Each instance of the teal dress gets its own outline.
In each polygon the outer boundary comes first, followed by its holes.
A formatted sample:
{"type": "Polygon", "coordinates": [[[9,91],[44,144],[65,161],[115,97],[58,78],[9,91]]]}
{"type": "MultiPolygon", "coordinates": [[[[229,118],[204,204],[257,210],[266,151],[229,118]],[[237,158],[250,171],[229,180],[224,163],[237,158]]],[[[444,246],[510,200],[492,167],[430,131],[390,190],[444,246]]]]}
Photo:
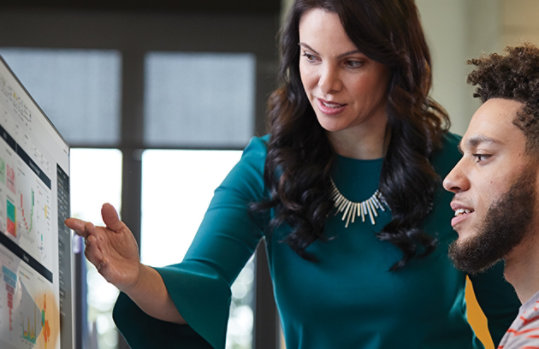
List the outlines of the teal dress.
{"type": "MultiPolygon", "coordinates": [[[[403,255],[392,243],[378,241],[376,234],[391,218],[390,209],[379,213],[374,226],[369,222],[356,221],[345,228],[341,213],[328,218],[325,234],[329,239],[312,243],[307,250],[317,258],[316,263],[302,259],[282,240],[291,230],[285,226],[266,236],[263,230],[269,218],[248,213],[246,204],[266,198],[263,176],[267,137],[252,139],[239,162],[218,188],[194,240],[182,263],[158,269],[174,303],[189,325],[177,325],[160,321],[145,315],[125,294],[120,294],[113,313],[118,328],[133,348],[200,348],[205,346],[224,349],[231,294],[230,286],[253,253],[260,240],[265,238],[271,276],[287,349],[304,348],[312,349],[323,348],[414,348],[445,349],[482,348],[466,320],[465,287],[465,274],[455,269],[447,255],[448,244],[457,238],[449,223],[453,213],[449,205],[452,195],[441,188],[436,193],[434,209],[424,223],[424,230],[439,240],[438,246],[433,253],[424,258],[411,260],[404,269],[394,272],[388,270],[403,255]]],[[[497,343],[516,316],[520,304],[512,288],[502,277],[502,265],[498,265],[483,274],[472,278],[478,300],[486,316],[493,339],[497,343]]],[[[338,156],[332,176],[341,193],[351,201],[363,201],[377,190],[383,159],[361,161],[338,156]]],[[[442,179],[460,158],[457,148],[459,137],[450,134],[445,137],[443,149],[433,156],[432,163],[442,179]]]]}

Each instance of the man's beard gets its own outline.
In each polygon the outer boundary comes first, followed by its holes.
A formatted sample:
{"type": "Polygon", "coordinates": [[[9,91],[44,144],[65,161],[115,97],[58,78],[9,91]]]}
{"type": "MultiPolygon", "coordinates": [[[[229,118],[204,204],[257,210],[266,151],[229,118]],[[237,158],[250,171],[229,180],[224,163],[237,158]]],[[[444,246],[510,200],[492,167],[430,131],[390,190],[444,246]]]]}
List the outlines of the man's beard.
{"type": "Polygon", "coordinates": [[[502,258],[521,242],[530,228],[533,217],[535,199],[536,195],[535,184],[536,168],[527,168],[513,183],[509,190],[499,199],[491,204],[477,234],[464,241],[455,241],[449,247],[449,255],[456,267],[461,270],[471,274],[481,272],[489,268],[502,258]]]}

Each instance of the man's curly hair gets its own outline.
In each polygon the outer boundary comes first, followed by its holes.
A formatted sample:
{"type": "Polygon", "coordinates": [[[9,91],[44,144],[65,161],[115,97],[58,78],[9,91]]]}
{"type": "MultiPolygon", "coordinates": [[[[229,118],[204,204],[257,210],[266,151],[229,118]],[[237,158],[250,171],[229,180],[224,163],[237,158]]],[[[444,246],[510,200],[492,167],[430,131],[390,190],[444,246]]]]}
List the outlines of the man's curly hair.
{"type": "Polygon", "coordinates": [[[473,97],[479,97],[483,103],[491,98],[502,98],[515,100],[525,104],[519,112],[513,123],[522,130],[527,139],[526,150],[536,153],[539,149],[539,48],[527,42],[521,46],[513,47],[506,47],[506,56],[495,53],[482,57],[468,60],[468,64],[472,64],[478,67],[468,75],[467,82],[473,85],[478,85],[473,97]]]}

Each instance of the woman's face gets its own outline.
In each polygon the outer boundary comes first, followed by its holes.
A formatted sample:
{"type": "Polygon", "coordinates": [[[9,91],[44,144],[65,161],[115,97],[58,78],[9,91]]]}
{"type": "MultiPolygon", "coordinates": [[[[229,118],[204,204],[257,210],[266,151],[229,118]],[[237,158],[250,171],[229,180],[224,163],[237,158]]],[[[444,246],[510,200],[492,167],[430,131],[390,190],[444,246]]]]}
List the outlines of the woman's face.
{"type": "Polygon", "coordinates": [[[337,14],[319,8],[308,10],[303,14],[299,22],[300,54],[299,70],[303,87],[321,126],[329,132],[337,132],[347,130],[356,130],[369,131],[375,129],[384,129],[387,121],[386,107],[387,99],[386,95],[389,78],[389,72],[386,66],[369,58],[358,49],[346,34],[337,14]]]}

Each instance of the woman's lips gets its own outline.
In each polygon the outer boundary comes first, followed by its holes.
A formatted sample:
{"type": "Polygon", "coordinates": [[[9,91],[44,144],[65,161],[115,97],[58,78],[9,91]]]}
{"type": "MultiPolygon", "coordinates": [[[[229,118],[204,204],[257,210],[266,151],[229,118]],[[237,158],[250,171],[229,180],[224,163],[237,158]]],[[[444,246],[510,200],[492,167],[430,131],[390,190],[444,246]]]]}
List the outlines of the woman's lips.
{"type": "Polygon", "coordinates": [[[345,109],[346,105],[347,104],[343,104],[332,102],[326,101],[322,99],[316,98],[318,109],[323,113],[329,115],[335,115],[340,113],[345,109]]]}

